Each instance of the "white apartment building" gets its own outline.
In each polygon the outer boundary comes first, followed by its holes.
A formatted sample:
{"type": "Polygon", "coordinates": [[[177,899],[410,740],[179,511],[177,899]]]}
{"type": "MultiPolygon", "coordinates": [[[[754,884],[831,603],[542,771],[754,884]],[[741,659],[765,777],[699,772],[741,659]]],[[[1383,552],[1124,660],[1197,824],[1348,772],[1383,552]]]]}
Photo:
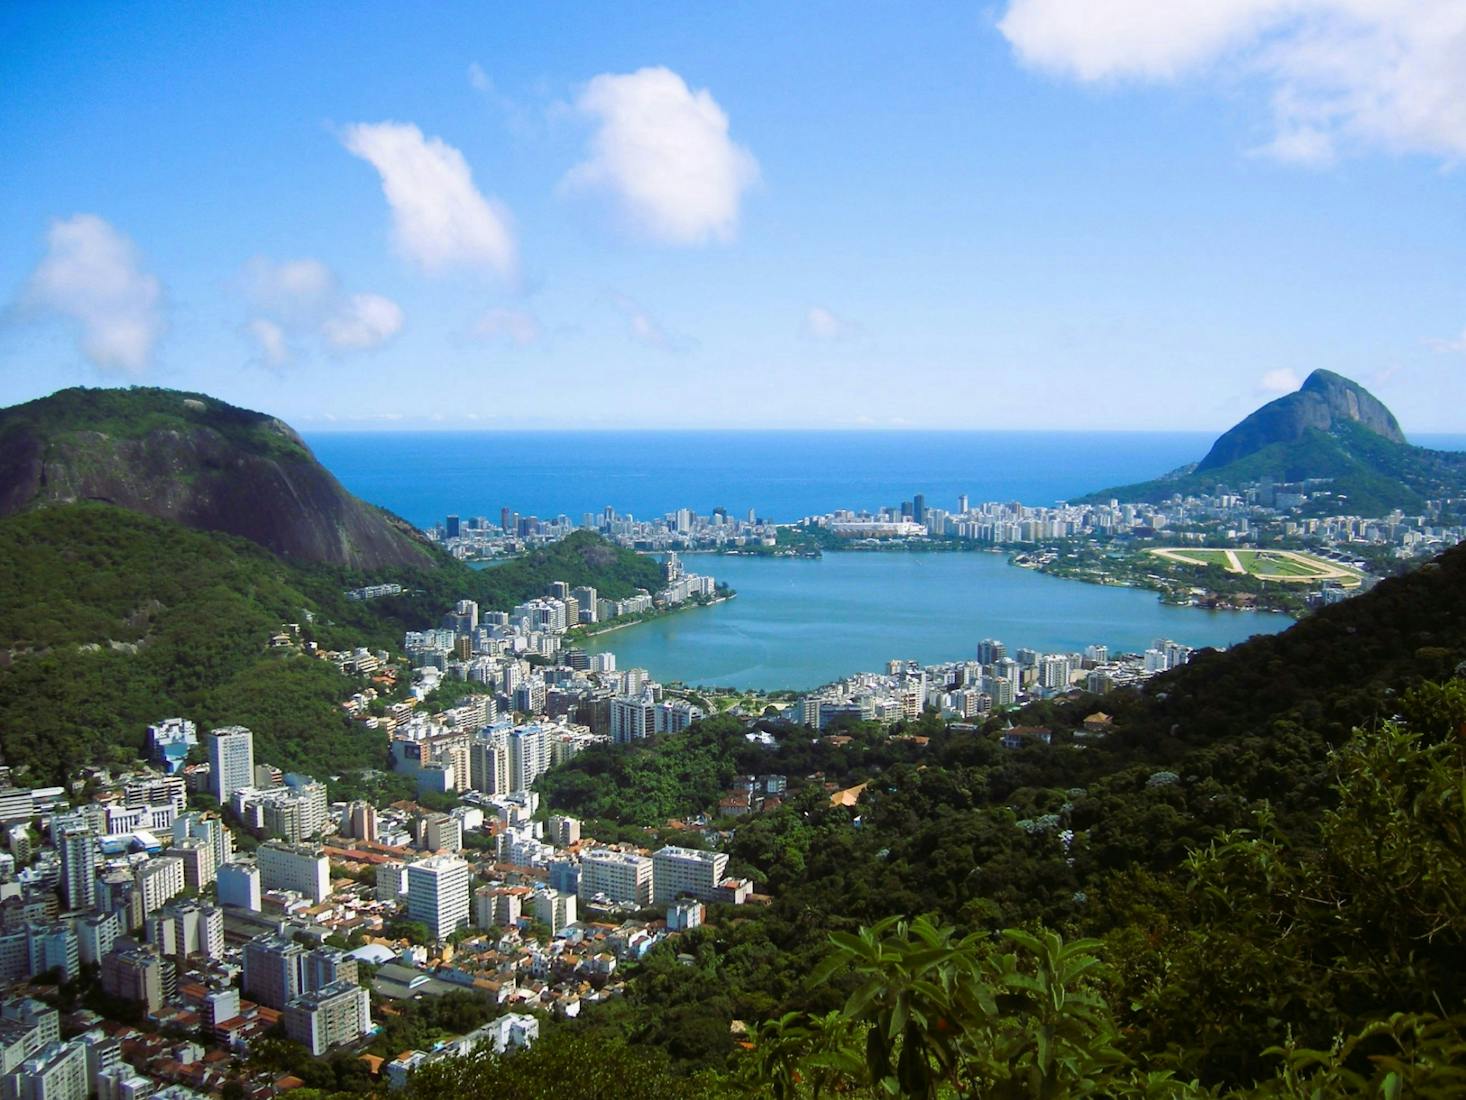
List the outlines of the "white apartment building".
{"type": "Polygon", "coordinates": [[[136,887],[141,896],[145,915],[152,913],[185,889],[184,861],[175,857],[164,856],[151,859],[139,867],[136,873],[136,887]]]}
{"type": "Polygon", "coordinates": [[[469,924],[470,908],[470,876],[467,862],[455,856],[436,856],[408,865],[407,870],[408,917],[412,920],[423,922],[433,939],[443,939],[469,924]]]}
{"type": "Polygon", "coordinates": [[[216,875],[217,898],[220,904],[258,912],[261,908],[262,882],[258,865],[242,863],[228,863],[218,868],[216,875]]]}
{"type": "Polygon", "coordinates": [[[581,899],[590,899],[603,894],[613,902],[644,907],[650,905],[653,892],[653,863],[651,859],[631,853],[605,849],[594,849],[582,855],[578,892],[581,899]]]}
{"type": "Polygon", "coordinates": [[[170,903],[149,917],[146,922],[147,939],[162,955],[180,962],[189,956],[198,955],[211,959],[222,958],[224,945],[222,908],[192,900],[170,903]]]}
{"type": "Polygon", "coordinates": [[[667,845],[652,856],[654,880],[654,899],[656,904],[665,905],[684,895],[692,896],[704,901],[714,900],[717,885],[726,877],[728,854],[703,851],[667,845]]]}
{"type": "Polygon", "coordinates": [[[576,895],[550,889],[536,891],[534,898],[534,918],[548,926],[552,935],[577,920],[577,900],[576,895]]]}
{"type": "Polygon", "coordinates": [[[208,736],[208,747],[211,791],[220,803],[226,802],[237,789],[251,785],[254,778],[253,732],[242,726],[230,726],[214,730],[208,736]]]}
{"type": "Polygon", "coordinates": [[[310,844],[294,845],[272,840],[261,845],[256,854],[262,889],[267,890],[283,889],[295,891],[315,902],[321,902],[330,896],[329,865],[324,849],[310,844]]]}

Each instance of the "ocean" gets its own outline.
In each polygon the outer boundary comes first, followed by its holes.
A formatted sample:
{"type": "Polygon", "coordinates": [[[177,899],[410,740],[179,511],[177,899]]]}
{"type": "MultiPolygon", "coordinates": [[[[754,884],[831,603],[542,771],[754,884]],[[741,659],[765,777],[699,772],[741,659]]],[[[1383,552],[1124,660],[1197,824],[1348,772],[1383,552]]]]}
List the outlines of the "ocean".
{"type": "MultiPolygon", "coordinates": [[[[1043,506],[1107,487],[1148,480],[1204,456],[1214,439],[1210,433],[1180,432],[661,431],[605,432],[316,432],[305,437],[318,456],[349,490],[425,528],[450,515],[497,517],[503,506],[526,515],[578,517],[610,506],[620,513],[652,518],[686,506],[706,515],[718,505],[741,517],[753,508],[761,517],[783,522],[839,508],[874,509],[924,493],[929,506],[953,509],[960,493],[974,501],[1012,500],[1043,506]]],[[[1466,450],[1466,435],[1416,437],[1425,446],[1466,450]]]]}
{"type": "Polygon", "coordinates": [[[975,502],[994,499],[1046,505],[1108,486],[1149,479],[1201,456],[1212,442],[1207,433],[725,431],[723,432],[441,432],[315,433],[306,438],[320,459],[353,492],[424,528],[451,514],[497,518],[501,508],[544,517],[600,512],[607,504],[620,513],[652,518],[685,506],[705,514],[720,505],[739,517],[753,509],[762,517],[784,522],[842,507],[875,509],[924,493],[929,506],[953,509],[960,493],[975,502]]]}

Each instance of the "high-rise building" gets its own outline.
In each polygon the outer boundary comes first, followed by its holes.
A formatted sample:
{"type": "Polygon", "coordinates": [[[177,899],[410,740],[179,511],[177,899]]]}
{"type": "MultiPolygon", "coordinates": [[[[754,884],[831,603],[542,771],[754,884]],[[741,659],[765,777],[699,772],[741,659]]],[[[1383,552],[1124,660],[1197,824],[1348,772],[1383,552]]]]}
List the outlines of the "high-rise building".
{"type": "Polygon", "coordinates": [[[549,767],[549,744],[544,728],[536,724],[516,727],[509,734],[509,762],[512,790],[528,790],[549,767]]]}
{"type": "Polygon", "coordinates": [[[48,1043],[0,1079],[7,1100],[86,1100],[91,1090],[87,1059],[87,1045],[79,1039],[64,1043],[48,1043]]]}
{"type": "Polygon", "coordinates": [[[32,977],[54,970],[60,971],[68,980],[77,978],[80,968],[79,943],[72,924],[64,919],[52,922],[26,924],[25,937],[27,953],[27,971],[32,977]]]}
{"type": "Polygon", "coordinates": [[[449,539],[455,539],[460,537],[461,533],[461,523],[459,515],[447,515],[445,523],[445,536],[449,539]]]}
{"type": "Polygon", "coordinates": [[[347,806],[343,823],[346,827],[344,831],[351,838],[373,842],[377,840],[377,813],[375,807],[368,801],[353,801],[347,806]]]}
{"type": "Polygon", "coordinates": [[[368,991],[354,982],[338,981],[316,990],[298,995],[286,1005],[283,1020],[287,1037],[307,1047],[313,1056],[319,1057],[332,1048],[359,1039],[371,1029],[370,1000],[368,991]]]}
{"type": "Polygon", "coordinates": [[[461,818],[441,813],[433,813],[424,818],[422,824],[422,846],[425,851],[457,853],[463,846],[463,831],[461,818]]]}
{"type": "Polygon", "coordinates": [[[319,946],[302,957],[301,985],[302,991],[315,991],[339,982],[357,983],[359,975],[359,962],[344,950],[328,946],[319,946]]]}
{"type": "Polygon", "coordinates": [[[548,927],[552,935],[577,920],[577,899],[575,895],[550,889],[541,889],[534,894],[534,918],[548,927]]]}
{"type": "Polygon", "coordinates": [[[253,733],[242,725],[218,728],[209,734],[208,743],[211,789],[215,797],[221,804],[228,801],[235,790],[252,785],[254,777],[253,733]]]}
{"type": "Polygon", "coordinates": [[[254,864],[230,863],[220,867],[216,874],[217,899],[221,905],[259,912],[261,908],[262,883],[259,868],[254,864]]]}
{"type": "Polygon", "coordinates": [[[476,738],[470,745],[470,769],[471,785],[474,789],[491,795],[508,794],[513,790],[511,774],[508,736],[501,730],[476,738]]]}
{"type": "Polygon", "coordinates": [[[92,829],[78,825],[65,826],[56,842],[61,858],[61,881],[62,893],[68,908],[75,910],[94,909],[97,901],[97,878],[98,840],[92,829]]]}
{"type": "Polygon", "coordinates": [[[375,876],[375,895],[377,900],[392,903],[400,902],[406,894],[406,865],[398,861],[388,861],[377,865],[375,876]]]}
{"type": "Polygon", "coordinates": [[[572,589],[570,594],[576,601],[579,611],[578,616],[581,622],[595,622],[597,617],[598,595],[597,590],[590,586],[582,586],[572,589]]]}
{"type": "Polygon", "coordinates": [[[102,959],[100,974],[102,989],[111,996],[141,1003],[147,1012],[157,1011],[176,989],[176,970],[171,962],[163,958],[155,948],[143,945],[128,944],[116,948],[102,959]]]}
{"type": "Polygon", "coordinates": [[[186,837],[167,849],[166,854],[181,861],[183,865],[185,887],[199,892],[214,881],[216,876],[216,861],[215,848],[209,841],[199,837],[186,837]]]}
{"type": "Polygon", "coordinates": [[[170,856],[164,856],[148,860],[136,870],[137,889],[142,898],[142,909],[145,916],[157,910],[165,903],[182,892],[185,886],[183,860],[170,856]]]}
{"type": "Polygon", "coordinates": [[[590,900],[601,894],[614,903],[646,907],[651,903],[653,888],[653,864],[651,859],[631,853],[607,849],[596,849],[582,854],[579,884],[579,898],[590,900]]]}
{"type": "Polygon", "coordinates": [[[470,877],[467,862],[455,856],[436,856],[408,865],[407,874],[408,918],[425,924],[434,939],[444,939],[470,922],[470,877]]]}
{"type": "Polygon", "coordinates": [[[123,930],[118,914],[114,911],[90,913],[72,922],[77,938],[80,962],[94,966],[111,950],[123,930]]]}
{"type": "Polygon", "coordinates": [[[280,935],[266,934],[254,938],[244,945],[242,989],[244,995],[250,999],[272,1008],[283,1009],[290,1000],[304,990],[303,960],[308,950],[302,945],[280,935]]]}
{"type": "Polygon", "coordinates": [[[223,933],[223,912],[221,908],[196,900],[170,902],[146,920],[147,939],[160,953],[180,966],[191,955],[217,960],[222,957],[224,944],[223,933]]]}
{"type": "Polygon", "coordinates": [[[330,895],[329,864],[324,849],[312,844],[293,845],[273,839],[261,845],[256,854],[262,887],[265,891],[279,889],[295,891],[314,902],[324,901],[330,895]]]}
{"type": "Polygon", "coordinates": [[[549,818],[547,830],[548,839],[554,844],[563,848],[578,843],[581,837],[581,822],[576,818],[566,815],[553,815],[549,818]]]}
{"type": "Polygon", "coordinates": [[[977,644],[977,661],[983,665],[992,665],[1005,658],[1007,654],[1006,644],[994,639],[984,639],[977,644]]]}
{"type": "Polygon", "coordinates": [[[655,903],[662,906],[685,894],[705,901],[715,900],[718,885],[726,876],[728,855],[674,846],[667,846],[655,852],[652,858],[655,903]]]}
{"type": "Polygon", "coordinates": [[[192,838],[207,841],[213,849],[215,869],[233,860],[234,849],[232,833],[218,814],[192,811],[179,815],[173,825],[173,838],[175,843],[192,838]]]}

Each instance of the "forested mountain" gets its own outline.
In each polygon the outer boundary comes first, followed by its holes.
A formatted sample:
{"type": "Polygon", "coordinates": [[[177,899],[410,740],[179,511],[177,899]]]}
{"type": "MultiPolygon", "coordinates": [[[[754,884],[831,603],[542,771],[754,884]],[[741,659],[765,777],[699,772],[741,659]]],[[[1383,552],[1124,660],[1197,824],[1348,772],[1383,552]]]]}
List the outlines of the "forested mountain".
{"type": "Polygon", "coordinates": [[[207,395],[152,388],[70,389],[0,411],[0,516],[45,503],[100,501],[193,527],[243,536],[292,560],[364,568],[430,564],[436,556],[431,546],[407,523],[347,493],[288,425],[264,414],[236,408],[207,395]]]}
{"type": "Polygon", "coordinates": [[[1316,369],[1297,391],[1266,404],[1219,437],[1203,460],[1151,481],[1103,490],[1085,500],[1159,501],[1176,494],[1198,494],[1224,489],[1234,490],[1266,478],[1279,483],[1295,483],[1313,479],[1326,479],[1331,510],[1341,513],[1376,516],[1397,508],[1408,512],[1422,510],[1427,500],[1466,494],[1466,456],[1409,445],[1393,414],[1361,385],[1332,372],[1316,369]]]}

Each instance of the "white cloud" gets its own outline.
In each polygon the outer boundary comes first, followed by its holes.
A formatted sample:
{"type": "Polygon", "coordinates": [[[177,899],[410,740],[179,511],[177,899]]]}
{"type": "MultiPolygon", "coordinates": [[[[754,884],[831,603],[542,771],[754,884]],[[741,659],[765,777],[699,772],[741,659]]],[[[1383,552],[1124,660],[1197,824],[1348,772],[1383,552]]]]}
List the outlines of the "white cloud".
{"type": "Polygon", "coordinates": [[[607,193],[634,230],[662,243],[685,246],[732,239],[737,227],[742,196],[759,179],[758,163],[749,151],[729,138],[728,117],[706,89],[692,91],[677,73],[659,66],[627,74],[601,74],[590,81],[576,100],[575,108],[598,123],[585,160],[570,170],[562,184],[567,191],[607,193]]]}
{"type": "Polygon", "coordinates": [[[247,330],[257,343],[266,363],[276,367],[285,365],[291,359],[291,353],[284,330],[280,325],[266,318],[254,318],[246,326],[247,330]]]}
{"type": "Polygon", "coordinates": [[[804,334],[813,339],[825,341],[835,341],[848,334],[850,327],[841,319],[829,310],[820,306],[810,306],[806,313],[803,325],[804,334]]]}
{"type": "Polygon", "coordinates": [[[23,310],[59,314],[78,325],[80,349],[93,365],[138,374],[148,367],[155,344],[163,332],[162,289],[158,278],[141,270],[139,253],[132,241],[97,215],[82,214],[53,222],[47,233],[48,251],[29,278],[18,302],[23,310]]]}
{"type": "Polygon", "coordinates": [[[403,326],[404,316],[402,309],[393,301],[380,295],[368,293],[359,293],[348,296],[322,324],[322,334],[329,346],[338,351],[368,350],[382,345],[398,333],[403,326]]]}
{"type": "Polygon", "coordinates": [[[1259,388],[1265,392],[1276,394],[1284,394],[1294,392],[1300,388],[1302,381],[1294,370],[1284,368],[1268,371],[1259,381],[1259,388]]]}
{"type": "Polygon", "coordinates": [[[256,308],[283,316],[293,323],[308,322],[327,309],[338,293],[337,279],[332,271],[319,260],[305,258],[275,262],[257,256],[245,266],[245,291],[256,308]]]}
{"type": "Polygon", "coordinates": [[[533,314],[525,310],[494,308],[485,313],[474,327],[474,335],[488,339],[505,338],[521,348],[538,342],[541,334],[539,322],[533,314]]]}
{"type": "Polygon", "coordinates": [[[318,259],[300,258],[277,262],[258,256],[245,265],[243,282],[246,296],[256,315],[246,324],[246,331],[256,342],[265,361],[272,366],[283,366],[294,357],[293,341],[317,338],[332,352],[366,351],[381,345],[397,334],[404,324],[404,312],[397,303],[376,293],[342,294],[336,274],[318,259]]]}
{"type": "Polygon", "coordinates": [[[494,92],[494,84],[485,71],[476,61],[469,65],[467,72],[470,84],[475,90],[485,94],[494,92]]]}
{"type": "Polygon", "coordinates": [[[1466,329],[1459,336],[1453,339],[1433,339],[1427,342],[1431,348],[1439,352],[1454,353],[1466,353],[1466,329]]]}
{"type": "Polygon", "coordinates": [[[1268,90],[1275,136],[1258,151],[1296,162],[1326,165],[1342,152],[1368,148],[1425,153],[1453,160],[1466,155],[1466,5],[1459,0],[1110,0],[1011,0],[998,26],[1025,64],[1087,82],[1123,80],[1174,81],[1203,72],[1231,79],[1259,79],[1268,90]]]}
{"type": "Polygon", "coordinates": [[[612,303],[625,320],[628,334],[636,342],[665,351],[678,353],[688,350],[693,341],[671,334],[646,310],[635,300],[624,294],[616,293],[611,295],[612,303]]]}
{"type": "Polygon", "coordinates": [[[342,142],[349,151],[372,164],[380,175],[384,194],[393,213],[395,242],[401,253],[428,273],[456,266],[485,267],[508,279],[517,268],[516,247],[505,208],[476,189],[470,168],[459,150],[437,138],[426,138],[415,125],[385,122],[347,126],[342,142]]]}

